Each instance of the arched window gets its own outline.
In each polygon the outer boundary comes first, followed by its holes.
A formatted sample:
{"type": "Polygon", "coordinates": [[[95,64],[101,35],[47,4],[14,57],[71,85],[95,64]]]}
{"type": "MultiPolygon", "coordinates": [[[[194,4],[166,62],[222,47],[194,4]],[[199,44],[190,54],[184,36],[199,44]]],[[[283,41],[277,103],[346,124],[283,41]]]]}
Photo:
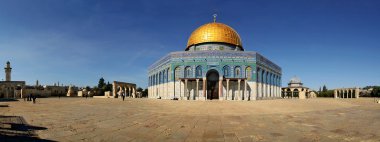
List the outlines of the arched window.
{"type": "Polygon", "coordinates": [[[197,66],[196,69],[196,77],[202,77],[202,66],[197,66]]]}
{"type": "Polygon", "coordinates": [[[179,80],[181,72],[181,68],[180,67],[176,67],[175,70],[175,75],[174,73],[175,79],[175,80],[179,80]]]}
{"type": "Polygon", "coordinates": [[[166,72],[166,82],[169,82],[169,69],[167,69],[166,72]]]}
{"type": "Polygon", "coordinates": [[[245,74],[247,75],[245,75],[247,79],[247,80],[251,80],[252,76],[252,68],[251,67],[247,67],[245,71],[245,74]]]}
{"type": "Polygon", "coordinates": [[[185,69],[185,78],[187,78],[191,77],[191,75],[192,71],[190,66],[187,66],[185,69]]]}
{"type": "Polygon", "coordinates": [[[235,77],[237,78],[241,77],[241,71],[240,66],[236,66],[234,72],[235,77]]]}
{"type": "Polygon", "coordinates": [[[229,73],[230,71],[230,67],[228,66],[224,66],[223,69],[224,77],[228,77],[230,73],[229,73]]]}

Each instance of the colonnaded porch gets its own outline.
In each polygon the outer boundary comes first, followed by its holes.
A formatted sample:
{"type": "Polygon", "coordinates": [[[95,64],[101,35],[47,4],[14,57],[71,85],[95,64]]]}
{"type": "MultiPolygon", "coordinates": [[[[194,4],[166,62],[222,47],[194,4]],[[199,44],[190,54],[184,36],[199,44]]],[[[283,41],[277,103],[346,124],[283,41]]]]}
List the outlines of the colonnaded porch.
{"type": "Polygon", "coordinates": [[[334,89],[334,98],[359,98],[360,89],[358,88],[341,88],[337,89],[334,89]]]}
{"type": "Polygon", "coordinates": [[[280,87],[267,84],[257,83],[253,81],[249,81],[244,78],[220,78],[216,81],[210,81],[205,78],[181,78],[177,81],[162,84],[149,87],[149,97],[152,98],[171,99],[176,98],[184,100],[248,100],[266,99],[281,98],[281,89],[280,87]]]}
{"type": "Polygon", "coordinates": [[[208,80],[205,78],[201,79],[197,78],[182,78],[175,84],[179,84],[180,86],[174,88],[182,88],[181,85],[183,85],[183,90],[176,91],[174,98],[175,97],[186,100],[248,100],[253,99],[254,95],[252,87],[248,84],[247,79],[226,79],[220,78],[218,81],[208,80]]]}

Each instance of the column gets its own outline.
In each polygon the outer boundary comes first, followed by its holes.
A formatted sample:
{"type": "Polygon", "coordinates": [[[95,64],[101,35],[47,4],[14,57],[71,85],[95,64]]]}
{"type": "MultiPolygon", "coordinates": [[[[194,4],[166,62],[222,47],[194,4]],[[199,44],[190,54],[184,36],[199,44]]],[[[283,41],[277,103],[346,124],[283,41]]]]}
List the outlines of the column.
{"type": "Polygon", "coordinates": [[[135,98],[136,98],[136,89],[137,88],[133,87],[132,97],[135,98]]]}
{"type": "Polygon", "coordinates": [[[179,80],[180,87],[179,92],[180,93],[179,96],[180,94],[179,99],[182,99],[182,80],[179,80]]]}
{"type": "Polygon", "coordinates": [[[113,89],[112,93],[114,93],[111,95],[115,96],[116,94],[116,86],[114,82],[113,85],[113,89]]]}
{"type": "Polygon", "coordinates": [[[173,83],[173,94],[174,94],[173,98],[177,98],[176,93],[176,86],[177,88],[176,83],[177,82],[174,78],[173,83]]]}
{"type": "Polygon", "coordinates": [[[124,91],[125,95],[124,93],[125,97],[127,94],[127,87],[124,87],[124,91]]]}
{"type": "Polygon", "coordinates": [[[274,95],[277,99],[278,95],[278,88],[275,83],[274,87],[274,91],[275,91],[274,95]]]}
{"type": "Polygon", "coordinates": [[[258,93],[257,82],[253,82],[253,87],[252,85],[253,89],[252,87],[251,90],[250,100],[256,100],[258,93]]]}
{"type": "Polygon", "coordinates": [[[269,98],[271,94],[270,93],[270,85],[271,84],[267,83],[267,95],[265,95],[269,98]]]}
{"type": "Polygon", "coordinates": [[[359,88],[355,88],[355,98],[359,98],[359,92],[360,92],[359,88]]]}
{"type": "Polygon", "coordinates": [[[170,95],[169,91],[168,87],[169,89],[169,83],[168,80],[165,84],[166,88],[166,98],[169,99],[170,99],[170,96],[168,95],[170,95]]]}
{"type": "Polygon", "coordinates": [[[263,85],[263,97],[264,99],[267,95],[266,91],[267,89],[266,90],[267,86],[266,83],[261,84],[263,85]]]}
{"type": "Polygon", "coordinates": [[[350,93],[351,91],[350,95],[352,99],[353,97],[353,90],[351,88],[350,93]]]}
{"type": "Polygon", "coordinates": [[[274,87],[271,83],[270,85],[270,97],[273,98],[274,96],[274,87]]]}
{"type": "Polygon", "coordinates": [[[343,92],[343,98],[347,97],[345,95],[345,90],[341,91],[343,92]]]}
{"type": "Polygon", "coordinates": [[[199,99],[199,79],[196,79],[196,98],[199,99]]]}
{"type": "Polygon", "coordinates": [[[236,100],[241,100],[241,92],[240,85],[241,79],[238,79],[238,99],[236,100]]]}
{"type": "Polygon", "coordinates": [[[227,93],[225,94],[227,94],[225,98],[227,100],[228,100],[229,94],[229,79],[225,79],[227,80],[227,86],[226,91],[227,93]]]}
{"type": "Polygon", "coordinates": [[[21,88],[20,94],[21,98],[24,98],[23,89],[21,88]]]}
{"type": "Polygon", "coordinates": [[[278,88],[276,84],[275,83],[274,88],[275,93],[274,94],[277,99],[278,95],[278,88]]]}
{"type": "Polygon", "coordinates": [[[262,93],[262,83],[260,82],[258,82],[258,92],[257,93],[258,97],[262,97],[263,96],[262,93]]]}
{"type": "Polygon", "coordinates": [[[163,86],[164,88],[165,95],[165,99],[168,99],[169,98],[168,85],[170,83],[165,82],[163,86]]]}
{"type": "Polygon", "coordinates": [[[334,90],[334,98],[337,98],[337,90],[334,90]]]}
{"type": "Polygon", "coordinates": [[[187,84],[188,80],[186,79],[185,78],[184,92],[184,96],[187,101],[189,98],[189,94],[187,88],[188,87],[187,84]]]}
{"type": "Polygon", "coordinates": [[[248,97],[249,99],[249,94],[247,92],[247,81],[248,80],[244,79],[244,93],[243,93],[245,97],[243,98],[247,101],[249,100],[248,97]]]}
{"type": "Polygon", "coordinates": [[[205,99],[206,101],[207,99],[207,80],[204,76],[203,81],[203,96],[205,99]]]}
{"type": "Polygon", "coordinates": [[[219,97],[219,100],[223,100],[223,95],[222,97],[223,91],[223,84],[222,86],[223,77],[220,77],[219,80],[219,93],[218,91],[219,95],[218,93],[219,97]]]}
{"type": "Polygon", "coordinates": [[[131,97],[131,90],[132,90],[130,86],[128,92],[128,97],[131,97]]]}

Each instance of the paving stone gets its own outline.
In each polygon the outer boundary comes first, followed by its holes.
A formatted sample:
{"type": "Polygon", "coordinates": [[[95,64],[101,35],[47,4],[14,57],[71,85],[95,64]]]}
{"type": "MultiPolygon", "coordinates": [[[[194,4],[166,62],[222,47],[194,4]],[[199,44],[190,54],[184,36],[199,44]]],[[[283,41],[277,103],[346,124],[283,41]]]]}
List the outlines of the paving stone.
{"type": "Polygon", "coordinates": [[[226,101],[178,101],[147,99],[133,99],[129,98],[124,102],[118,99],[48,98],[42,98],[35,104],[21,101],[7,102],[8,107],[0,107],[0,135],[13,136],[22,136],[48,140],[63,141],[190,141],[309,141],[380,141],[380,134],[378,130],[380,115],[380,107],[370,99],[363,98],[342,100],[328,99],[290,100],[268,100],[244,102],[226,101]],[[21,124],[27,124],[14,126],[8,123],[21,124]]]}

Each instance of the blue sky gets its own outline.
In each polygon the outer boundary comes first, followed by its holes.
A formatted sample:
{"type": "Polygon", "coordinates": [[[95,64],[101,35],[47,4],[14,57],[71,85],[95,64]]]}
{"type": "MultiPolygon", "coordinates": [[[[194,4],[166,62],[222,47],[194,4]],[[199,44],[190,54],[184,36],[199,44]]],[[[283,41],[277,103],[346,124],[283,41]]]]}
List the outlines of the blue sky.
{"type": "MultiPolygon", "coordinates": [[[[58,81],[66,85],[71,84],[82,86],[96,86],[100,77],[104,77],[107,81],[117,80],[135,83],[143,88],[147,87],[147,67],[169,52],[184,50],[190,33],[201,25],[212,21],[212,14],[216,11],[218,15],[217,21],[230,25],[239,33],[246,51],[257,51],[283,68],[283,75],[282,84],[286,85],[290,78],[297,74],[306,86],[317,90],[321,85],[326,84],[328,88],[374,85],[380,85],[380,0],[282,0],[220,1],[210,0],[180,1],[110,0],[0,0],[0,63],[4,66],[7,60],[11,61],[13,69],[12,74],[12,80],[24,80],[29,84],[34,84],[37,79],[43,84],[52,84],[58,81]]],[[[0,74],[0,79],[5,79],[3,70],[0,74]]]]}

